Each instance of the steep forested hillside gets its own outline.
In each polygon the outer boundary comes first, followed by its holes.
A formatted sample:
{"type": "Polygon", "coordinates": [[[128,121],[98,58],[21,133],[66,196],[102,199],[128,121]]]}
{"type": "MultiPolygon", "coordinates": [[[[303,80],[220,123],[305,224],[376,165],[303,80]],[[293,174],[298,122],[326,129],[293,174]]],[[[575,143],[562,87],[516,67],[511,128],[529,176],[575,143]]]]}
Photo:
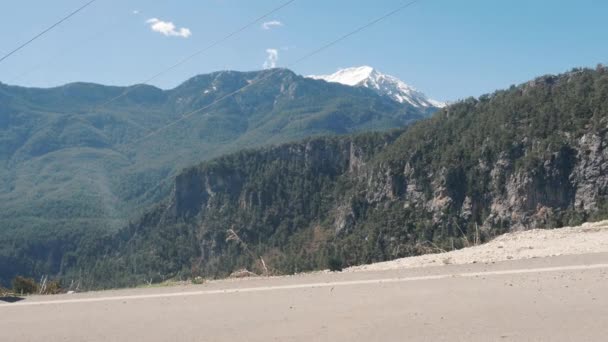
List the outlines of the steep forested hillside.
{"type": "Polygon", "coordinates": [[[602,66],[595,70],[577,70],[558,76],[548,76],[476,99],[468,99],[448,107],[429,119],[392,133],[314,139],[265,149],[244,151],[210,161],[186,170],[177,177],[171,197],[112,238],[79,251],[78,255],[64,263],[67,278],[78,277],[91,286],[129,285],[151,279],[157,281],[173,277],[199,275],[207,277],[222,276],[242,267],[261,272],[260,256],[272,272],[287,273],[326,267],[328,262],[353,265],[466,246],[507,231],[535,227],[554,227],[607,217],[608,167],[608,73],[602,66]]]}
{"type": "Polygon", "coordinates": [[[312,136],[401,127],[428,115],[433,109],[420,110],[377,95],[368,89],[355,88],[299,77],[287,69],[255,72],[220,72],[195,77],[174,89],[165,91],[149,86],[127,88],[78,83],[50,89],[24,88],[0,84],[0,281],[7,282],[15,273],[30,274],[57,273],[72,259],[76,248],[82,248],[88,240],[98,240],[122,227],[141,209],[165,197],[171,189],[172,177],[182,168],[241,148],[276,144],[312,136]],[[213,105],[217,100],[249,84],[245,90],[213,105]],[[188,117],[147,138],[150,134],[182,117],[188,117]],[[210,105],[204,111],[192,112],[210,105]]]}

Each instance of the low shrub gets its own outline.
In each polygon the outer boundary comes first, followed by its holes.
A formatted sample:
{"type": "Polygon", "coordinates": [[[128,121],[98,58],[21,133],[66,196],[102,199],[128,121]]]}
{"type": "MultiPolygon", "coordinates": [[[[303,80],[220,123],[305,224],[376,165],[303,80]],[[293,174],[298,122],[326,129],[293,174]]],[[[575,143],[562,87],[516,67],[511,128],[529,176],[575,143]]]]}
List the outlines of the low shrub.
{"type": "Polygon", "coordinates": [[[46,283],[46,287],[44,289],[41,293],[42,294],[49,295],[53,295],[58,294],[62,292],[61,284],[56,280],[52,280],[54,281],[49,281],[46,283]]]}
{"type": "Polygon", "coordinates": [[[334,272],[338,272],[342,271],[343,267],[343,261],[340,257],[334,256],[335,257],[330,257],[328,260],[328,267],[330,271],[334,272]]]}
{"type": "Polygon", "coordinates": [[[12,280],[13,290],[14,294],[32,294],[38,292],[38,285],[34,279],[21,277],[22,276],[17,276],[12,280]]]}
{"type": "Polygon", "coordinates": [[[192,284],[199,285],[204,283],[205,282],[204,278],[203,278],[199,276],[196,277],[192,279],[192,284]]]}

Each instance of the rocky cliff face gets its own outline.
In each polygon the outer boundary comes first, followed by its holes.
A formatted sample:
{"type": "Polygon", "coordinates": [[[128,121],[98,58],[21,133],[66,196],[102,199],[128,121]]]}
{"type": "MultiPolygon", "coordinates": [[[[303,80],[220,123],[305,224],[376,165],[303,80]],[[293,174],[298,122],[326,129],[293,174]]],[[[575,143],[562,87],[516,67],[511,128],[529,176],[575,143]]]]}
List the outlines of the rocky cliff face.
{"type": "MultiPolygon", "coordinates": [[[[47,89],[26,88],[0,84],[0,284],[7,286],[17,274],[35,277],[54,274],[71,265],[71,260],[88,254],[84,241],[114,234],[131,220],[137,220],[140,212],[166,198],[174,178],[183,168],[238,150],[296,141],[324,134],[344,134],[401,127],[431,114],[433,110],[396,102],[364,88],[356,88],[304,78],[284,68],[254,72],[223,71],[194,77],[174,89],[162,90],[151,86],[117,87],[78,83],[47,89]],[[16,268],[13,260],[21,260],[16,268]]],[[[185,198],[178,198],[178,203],[194,210],[198,195],[193,192],[185,198]]],[[[236,181],[228,173],[212,175],[201,187],[225,180],[236,181]]],[[[220,187],[217,191],[230,190],[220,187]]]]}
{"type": "Polygon", "coordinates": [[[542,227],[556,227],[607,216],[608,154],[606,143],[608,128],[608,76],[605,71],[576,70],[558,77],[543,77],[529,83],[477,99],[469,99],[445,109],[430,119],[393,133],[317,139],[255,151],[239,152],[187,170],[176,179],[174,192],[167,205],[153,210],[150,217],[163,216],[163,220],[144,220],[135,226],[139,236],[123,235],[123,245],[131,246],[119,258],[128,265],[142,255],[155,255],[155,260],[172,260],[170,264],[150,264],[145,272],[170,276],[185,274],[224,275],[241,266],[261,272],[260,257],[276,272],[285,273],[326,267],[328,258],[337,258],[347,266],[430,252],[439,249],[460,248],[508,231],[542,227]],[[193,240],[190,254],[175,262],[175,245],[169,242],[185,234],[193,240]],[[229,229],[240,237],[238,243],[230,237],[229,229]]]}

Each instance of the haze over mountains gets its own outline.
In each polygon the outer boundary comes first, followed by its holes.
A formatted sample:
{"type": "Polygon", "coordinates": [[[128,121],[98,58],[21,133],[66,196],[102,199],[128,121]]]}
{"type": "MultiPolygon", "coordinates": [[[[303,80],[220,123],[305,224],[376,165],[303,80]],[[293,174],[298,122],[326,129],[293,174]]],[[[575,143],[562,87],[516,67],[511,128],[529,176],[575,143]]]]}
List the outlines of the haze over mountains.
{"type": "Polygon", "coordinates": [[[184,167],[239,149],[283,143],[313,136],[343,134],[365,131],[378,131],[405,126],[434,112],[438,108],[400,103],[364,87],[352,87],[301,77],[288,70],[275,70],[254,72],[223,71],[194,77],[174,89],[163,90],[150,86],[123,88],[84,83],[76,83],[49,89],[27,88],[0,84],[0,277],[6,282],[15,274],[54,274],[69,264],[70,253],[82,247],[82,238],[91,241],[120,229],[139,212],[166,196],[173,185],[172,177],[184,167]],[[241,92],[218,103],[213,102],[249,84],[253,84],[241,92]],[[193,112],[211,104],[205,111],[193,112]]]}

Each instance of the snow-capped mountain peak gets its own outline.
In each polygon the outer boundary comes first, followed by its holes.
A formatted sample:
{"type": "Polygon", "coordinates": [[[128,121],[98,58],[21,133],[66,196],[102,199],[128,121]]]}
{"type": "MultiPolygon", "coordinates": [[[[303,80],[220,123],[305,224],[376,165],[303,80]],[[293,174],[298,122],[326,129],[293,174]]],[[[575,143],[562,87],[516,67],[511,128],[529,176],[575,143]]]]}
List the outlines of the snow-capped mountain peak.
{"type": "Polygon", "coordinates": [[[429,99],[426,95],[393,76],[382,74],[372,67],[368,66],[362,66],[343,69],[339,70],[335,73],[330,75],[312,75],[307,77],[311,78],[324,80],[328,82],[338,83],[350,86],[360,86],[369,88],[382,95],[389,96],[394,100],[401,103],[408,103],[415,107],[419,107],[427,108],[432,107],[441,108],[445,107],[445,103],[429,99]]]}

